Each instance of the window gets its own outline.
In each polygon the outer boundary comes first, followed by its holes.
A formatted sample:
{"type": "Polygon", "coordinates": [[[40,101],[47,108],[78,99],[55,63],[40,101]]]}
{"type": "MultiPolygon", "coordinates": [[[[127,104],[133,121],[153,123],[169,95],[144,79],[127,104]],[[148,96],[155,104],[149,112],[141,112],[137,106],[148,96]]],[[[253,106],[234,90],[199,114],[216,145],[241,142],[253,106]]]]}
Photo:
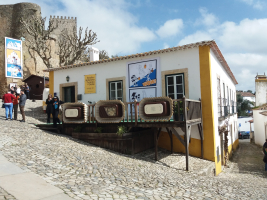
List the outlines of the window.
{"type": "Polygon", "coordinates": [[[226,101],[225,88],[225,84],[223,82],[223,92],[224,96],[223,105],[224,107],[226,105],[226,101]]]}
{"type": "Polygon", "coordinates": [[[221,79],[217,78],[217,92],[218,106],[218,114],[220,118],[221,116],[221,112],[222,114],[221,109],[221,90],[220,86],[221,88],[220,84],[220,80],[221,79]]]}
{"type": "Polygon", "coordinates": [[[173,99],[179,99],[185,96],[184,89],[184,74],[175,74],[173,75],[167,75],[165,76],[166,86],[166,96],[168,96],[173,99]]]}
{"type": "Polygon", "coordinates": [[[113,82],[109,82],[109,100],[119,100],[123,101],[123,81],[111,81],[113,82]]]}

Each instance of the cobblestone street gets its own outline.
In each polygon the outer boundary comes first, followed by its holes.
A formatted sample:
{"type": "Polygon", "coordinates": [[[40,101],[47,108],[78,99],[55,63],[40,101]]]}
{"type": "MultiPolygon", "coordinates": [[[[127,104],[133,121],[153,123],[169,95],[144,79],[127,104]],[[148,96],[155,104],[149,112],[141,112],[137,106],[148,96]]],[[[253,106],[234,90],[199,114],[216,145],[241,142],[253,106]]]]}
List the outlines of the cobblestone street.
{"type": "MultiPolygon", "coordinates": [[[[255,145],[252,145],[245,140],[240,143],[240,147],[229,163],[229,168],[225,168],[223,172],[217,177],[200,175],[197,169],[187,172],[168,163],[171,157],[166,157],[160,161],[167,163],[155,162],[151,159],[142,159],[146,156],[142,154],[134,156],[127,156],[103,149],[63,135],[59,135],[54,133],[37,129],[34,125],[35,124],[45,120],[46,115],[42,113],[41,107],[41,101],[34,102],[28,101],[26,105],[26,123],[22,123],[18,121],[6,121],[4,115],[4,109],[0,109],[0,152],[11,162],[15,164],[24,170],[29,170],[39,175],[49,183],[61,189],[72,198],[77,199],[243,199],[267,199],[267,175],[264,171],[264,165],[262,158],[261,148],[255,145]]],[[[10,193],[0,188],[0,199],[15,199],[10,193]]],[[[203,165],[208,166],[211,162],[202,160],[203,165]]],[[[192,162],[198,162],[197,159],[191,158],[192,162]]],[[[18,119],[22,119],[20,113],[18,119]]]]}

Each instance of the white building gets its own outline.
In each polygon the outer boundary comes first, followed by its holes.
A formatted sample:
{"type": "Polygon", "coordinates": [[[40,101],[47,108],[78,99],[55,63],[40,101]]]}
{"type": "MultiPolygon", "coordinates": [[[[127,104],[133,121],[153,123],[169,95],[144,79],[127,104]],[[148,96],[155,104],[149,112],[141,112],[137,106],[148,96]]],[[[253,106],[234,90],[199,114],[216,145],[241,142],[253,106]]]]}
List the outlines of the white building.
{"type": "MultiPolygon", "coordinates": [[[[187,98],[197,100],[201,98],[202,105],[203,127],[204,139],[203,143],[204,149],[204,159],[212,160],[215,164],[216,174],[221,172],[223,156],[223,143],[224,137],[219,135],[218,128],[226,123],[229,131],[228,144],[228,149],[230,153],[238,146],[238,142],[236,104],[236,86],[237,82],[215,41],[205,41],[171,48],[119,57],[57,68],[44,70],[49,72],[50,88],[50,93],[56,93],[64,101],[81,101],[85,103],[103,100],[119,99],[125,102],[131,101],[134,99],[140,100],[145,97],[162,96],[168,96],[175,99],[185,96],[187,98]]],[[[194,156],[201,157],[201,149],[200,137],[198,133],[197,128],[193,126],[189,148],[189,153],[194,156]]],[[[166,132],[161,132],[159,140],[159,146],[163,148],[170,149],[169,137],[166,132]]],[[[174,144],[174,151],[179,152],[185,151],[180,142],[177,138],[173,136],[174,144]]],[[[183,135],[181,130],[177,133],[183,135]]]]}
{"type": "Polygon", "coordinates": [[[267,106],[265,105],[253,110],[254,126],[254,138],[255,144],[262,145],[266,141],[267,137],[267,106]]]}
{"type": "Polygon", "coordinates": [[[254,131],[254,123],[250,123],[249,121],[253,120],[253,117],[245,117],[243,118],[238,118],[238,131],[245,131],[247,132],[254,131]]]}
{"type": "Polygon", "coordinates": [[[238,91],[237,94],[240,94],[243,98],[243,100],[247,100],[252,102],[255,103],[256,99],[255,95],[249,92],[238,91]]]}
{"type": "Polygon", "coordinates": [[[256,99],[256,106],[260,106],[267,103],[267,78],[264,72],[264,75],[257,75],[255,78],[255,83],[256,99]]]}
{"type": "Polygon", "coordinates": [[[267,94],[267,78],[264,72],[264,75],[258,75],[255,77],[255,81],[256,101],[256,109],[253,109],[254,127],[254,137],[255,143],[259,145],[263,145],[263,144],[267,138],[267,94]]]}

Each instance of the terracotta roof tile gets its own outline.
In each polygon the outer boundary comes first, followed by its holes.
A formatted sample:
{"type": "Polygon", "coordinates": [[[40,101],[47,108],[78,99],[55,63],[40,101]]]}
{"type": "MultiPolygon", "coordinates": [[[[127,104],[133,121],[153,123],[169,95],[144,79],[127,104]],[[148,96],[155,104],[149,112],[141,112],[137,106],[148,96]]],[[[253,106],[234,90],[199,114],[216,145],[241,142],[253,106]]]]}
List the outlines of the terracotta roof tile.
{"type": "Polygon", "coordinates": [[[202,46],[210,46],[218,60],[219,60],[221,64],[224,68],[235,84],[238,84],[231,70],[223,56],[215,41],[213,40],[209,40],[211,41],[203,41],[175,47],[152,51],[141,53],[124,56],[117,57],[113,58],[91,62],[83,63],[72,65],[65,66],[56,68],[52,68],[44,70],[45,72],[62,70],[77,67],[88,65],[92,65],[101,63],[106,62],[110,62],[114,61],[127,59],[139,57],[143,56],[147,56],[155,54],[164,53],[175,51],[188,49],[197,47],[202,46]]]}

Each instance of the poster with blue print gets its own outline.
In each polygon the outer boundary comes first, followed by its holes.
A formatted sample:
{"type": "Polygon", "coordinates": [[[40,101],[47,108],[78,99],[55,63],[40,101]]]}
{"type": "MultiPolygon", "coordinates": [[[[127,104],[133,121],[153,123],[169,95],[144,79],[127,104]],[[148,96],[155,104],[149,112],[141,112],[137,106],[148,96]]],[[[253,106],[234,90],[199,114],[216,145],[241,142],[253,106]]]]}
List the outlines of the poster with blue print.
{"type": "Polygon", "coordinates": [[[140,61],[138,62],[132,63],[128,65],[128,83],[130,88],[141,87],[156,86],[157,84],[157,59],[153,59],[153,60],[140,61]]]}
{"type": "Polygon", "coordinates": [[[22,79],[23,77],[22,58],[22,42],[23,41],[5,37],[5,54],[6,72],[6,77],[14,78],[18,78],[22,79]]]}

